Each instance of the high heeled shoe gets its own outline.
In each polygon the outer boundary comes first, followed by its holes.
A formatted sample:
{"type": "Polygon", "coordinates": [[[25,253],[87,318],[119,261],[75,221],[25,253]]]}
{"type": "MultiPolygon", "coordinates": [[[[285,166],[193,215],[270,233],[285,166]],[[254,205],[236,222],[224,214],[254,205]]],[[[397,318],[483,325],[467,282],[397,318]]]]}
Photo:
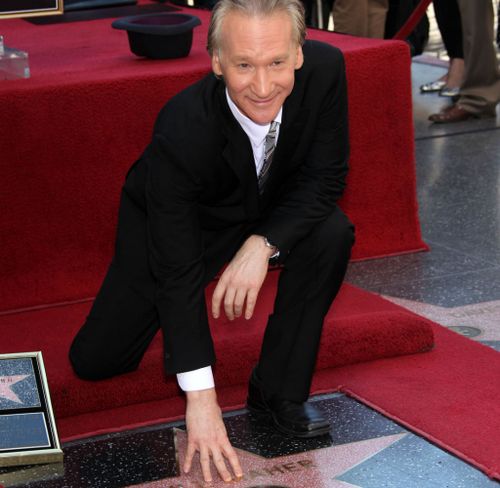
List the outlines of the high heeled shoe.
{"type": "Polygon", "coordinates": [[[446,81],[442,80],[434,80],[436,81],[429,82],[424,84],[420,86],[420,89],[421,93],[425,93],[440,92],[446,85],[446,81]]]}

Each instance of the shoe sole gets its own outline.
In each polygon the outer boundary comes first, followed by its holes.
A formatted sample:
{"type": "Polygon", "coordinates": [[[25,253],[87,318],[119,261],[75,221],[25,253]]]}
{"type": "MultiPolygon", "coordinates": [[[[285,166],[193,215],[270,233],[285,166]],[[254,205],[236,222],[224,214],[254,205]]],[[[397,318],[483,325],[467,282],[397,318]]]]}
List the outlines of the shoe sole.
{"type": "Polygon", "coordinates": [[[276,419],[274,414],[270,410],[264,409],[257,407],[252,406],[247,403],[246,408],[255,416],[261,418],[266,418],[267,420],[271,420],[270,425],[281,433],[291,437],[302,438],[312,438],[322,436],[328,434],[330,431],[330,426],[325,427],[320,429],[316,429],[312,431],[306,432],[299,432],[291,430],[281,425],[276,419]]]}

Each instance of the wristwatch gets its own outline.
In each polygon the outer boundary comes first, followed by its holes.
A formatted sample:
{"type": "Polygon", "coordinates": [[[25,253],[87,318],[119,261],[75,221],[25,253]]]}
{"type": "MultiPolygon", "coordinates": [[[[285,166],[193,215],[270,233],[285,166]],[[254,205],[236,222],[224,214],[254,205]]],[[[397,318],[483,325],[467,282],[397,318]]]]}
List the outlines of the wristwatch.
{"type": "Polygon", "coordinates": [[[278,258],[280,254],[278,247],[269,242],[269,241],[266,236],[262,236],[265,244],[269,249],[273,250],[273,254],[269,257],[270,260],[278,258]]]}

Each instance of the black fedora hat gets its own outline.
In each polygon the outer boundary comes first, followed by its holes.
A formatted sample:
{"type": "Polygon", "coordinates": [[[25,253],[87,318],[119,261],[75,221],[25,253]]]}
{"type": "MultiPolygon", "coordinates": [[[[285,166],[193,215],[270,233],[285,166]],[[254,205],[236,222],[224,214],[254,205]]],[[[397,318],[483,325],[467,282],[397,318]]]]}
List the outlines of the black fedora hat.
{"type": "Polygon", "coordinates": [[[131,51],[136,55],[156,59],[163,59],[184,57],[189,54],[192,43],[193,28],[201,24],[200,19],[196,16],[180,13],[155,13],[121,18],[114,21],[111,27],[127,31],[131,51]]]}

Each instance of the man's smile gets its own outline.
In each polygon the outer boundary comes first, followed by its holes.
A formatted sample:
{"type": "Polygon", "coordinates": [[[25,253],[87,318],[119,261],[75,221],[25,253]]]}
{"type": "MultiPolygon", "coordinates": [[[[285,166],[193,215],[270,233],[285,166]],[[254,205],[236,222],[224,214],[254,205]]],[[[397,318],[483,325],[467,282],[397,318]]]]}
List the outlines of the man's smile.
{"type": "Polygon", "coordinates": [[[273,103],[276,98],[276,96],[271,97],[266,99],[255,99],[251,98],[249,99],[251,103],[258,105],[265,105],[273,103]]]}

